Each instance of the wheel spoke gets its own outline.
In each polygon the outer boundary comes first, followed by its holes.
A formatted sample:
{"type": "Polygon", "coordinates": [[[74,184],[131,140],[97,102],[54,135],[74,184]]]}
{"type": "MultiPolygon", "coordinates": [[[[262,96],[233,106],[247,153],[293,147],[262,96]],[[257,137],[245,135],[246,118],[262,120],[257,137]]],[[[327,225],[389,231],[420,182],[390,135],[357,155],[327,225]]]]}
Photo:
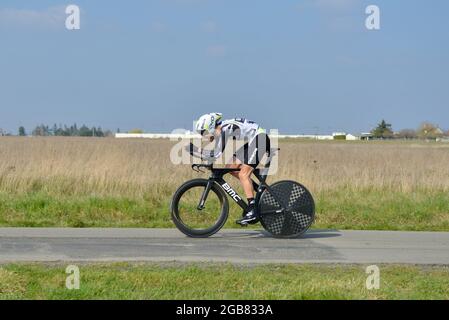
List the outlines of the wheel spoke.
{"type": "Polygon", "coordinates": [[[313,209],[310,205],[311,204],[306,204],[302,205],[293,207],[290,207],[286,210],[291,211],[293,211],[301,213],[306,215],[310,215],[310,214],[313,209]]]}
{"type": "Polygon", "coordinates": [[[283,200],[279,196],[275,191],[276,190],[270,189],[272,188],[267,188],[265,192],[269,192],[271,197],[277,202],[278,206],[282,208],[286,208],[287,207],[283,200]]]}
{"type": "Polygon", "coordinates": [[[287,211],[284,214],[285,218],[282,229],[281,234],[282,235],[287,235],[291,234],[291,227],[292,221],[294,218],[291,212],[287,211]]]}

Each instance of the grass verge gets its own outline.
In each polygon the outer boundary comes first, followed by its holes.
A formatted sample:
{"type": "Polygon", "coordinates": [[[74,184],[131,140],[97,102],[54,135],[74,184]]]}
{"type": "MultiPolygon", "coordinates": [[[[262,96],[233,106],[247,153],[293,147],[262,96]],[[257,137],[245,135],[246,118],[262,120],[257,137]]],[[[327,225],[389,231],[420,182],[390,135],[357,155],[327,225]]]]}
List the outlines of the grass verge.
{"type": "Polygon", "coordinates": [[[366,266],[356,265],[260,265],[256,266],[221,264],[187,264],[171,263],[161,264],[116,263],[112,264],[79,264],[80,276],[80,290],[68,290],[65,286],[67,274],[65,265],[27,264],[16,264],[0,266],[0,299],[190,299],[372,299],[449,299],[449,267],[410,266],[392,265],[380,265],[380,288],[376,290],[367,290],[366,285],[367,275],[365,271],[366,266]]]}
{"type": "MultiPolygon", "coordinates": [[[[0,227],[158,227],[162,228],[173,227],[170,217],[169,208],[169,196],[129,197],[117,197],[78,195],[54,195],[42,192],[23,194],[0,193],[0,227]]],[[[348,190],[342,189],[338,191],[324,192],[315,195],[317,207],[315,228],[378,230],[409,230],[432,231],[449,231],[449,195],[443,191],[396,192],[389,190],[348,190]]],[[[240,216],[241,211],[235,204],[231,202],[231,215],[226,227],[235,227],[233,220],[240,216]]]]}

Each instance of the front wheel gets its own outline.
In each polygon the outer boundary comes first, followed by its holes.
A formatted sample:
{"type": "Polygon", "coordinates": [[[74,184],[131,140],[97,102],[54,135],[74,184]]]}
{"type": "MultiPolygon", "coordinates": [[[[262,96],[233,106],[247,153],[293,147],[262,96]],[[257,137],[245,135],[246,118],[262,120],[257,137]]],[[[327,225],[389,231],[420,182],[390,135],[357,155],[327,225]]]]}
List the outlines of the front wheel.
{"type": "Polygon", "coordinates": [[[197,179],[186,182],[174,194],[171,205],[171,214],[173,222],[179,230],[188,236],[198,238],[211,236],[220,230],[226,222],[229,211],[229,204],[225,194],[216,183],[212,183],[210,191],[204,204],[200,207],[201,198],[208,184],[208,180],[202,179],[197,179]]]}
{"type": "Polygon", "coordinates": [[[265,230],[272,234],[274,237],[285,238],[293,238],[298,237],[307,231],[314,221],[315,215],[315,206],[313,198],[310,192],[302,185],[293,181],[280,181],[267,188],[262,194],[259,203],[259,211],[261,223],[265,230]]]}

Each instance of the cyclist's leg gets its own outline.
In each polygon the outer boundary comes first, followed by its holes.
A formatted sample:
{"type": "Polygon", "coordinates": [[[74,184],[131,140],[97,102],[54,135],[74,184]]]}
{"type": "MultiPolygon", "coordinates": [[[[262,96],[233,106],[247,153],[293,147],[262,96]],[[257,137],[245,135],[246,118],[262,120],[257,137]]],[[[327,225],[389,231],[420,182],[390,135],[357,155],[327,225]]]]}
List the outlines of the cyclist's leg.
{"type": "Polygon", "coordinates": [[[239,179],[243,188],[248,201],[248,206],[244,213],[243,218],[236,221],[239,225],[246,225],[250,223],[257,223],[258,219],[256,210],[255,209],[256,204],[254,197],[254,189],[253,182],[251,176],[254,170],[257,166],[257,161],[254,161],[254,152],[257,152],[257,148],[256,143],[252,142],[245,144],[241,151],[243,152],[237,152],[236,157],[243,162],[240,169],[239,174],[239,179]]]}
{"type": "Polygon", "coordinates": [[[254,197],[254,191],[253,182],[250,175],[254,172],[254,167],[250,165],[246,164],[242,164],[239,173],[239,179],[242,186],[244,190],[247,200],[248,205],[246,209],[244,210],[242,218],[235,222],[243,226],[251,223],[258,223],[258,217],[257,213],[255,209],[256,203],[254,197]]]}
{"type": "Polygon", "coordinates": [[[251,178],[252,173],[256,169],[264,155],[270,150],[270,142],[269,137],[265,133],[261,133],[255,137],[252,141],[245,145],[243,149],[243,163],[240,170],[239,174],[239,178],[248,199],[254,199],[254,191],[253,182],[251,178]]]}
{"type": "Polygon", "coordinates": [[[251,175],[255,168],[249,164],[248,157],[251,148],[250,144],[247,143],[237,151],[234,156],[235,163],[239,163],[240,170],[239,172],[235,172],[237,177],[240,181],[243,188],[246,196],[249,201],[254,199],[254,191],[253,182],[251,179],[251,175]]]}
{"type": "MultiPolygon", "coordinates": [[[[254,190],[253,183],[251,179],[251,175],[254,169],[254,168],[248,165],[236,163],[232,164],[229,164],[225,166],[227,168],[240,169],[240,171],[232,172],[230,174],[235,177],[239,180],[244,190],[247,199],[250,199],[254,197],[254,190]]],[[[239,162],[238,158],[235,162],[239,162]]]]}
{"type": "Polygon", "coordinates": [[[253,182],[251,178],[251,175],[254,170],[255,169],[251,166],[246,164],[242,164],[239,172],[238,173],[238,177],[244,190],[247,199],[253,199],[254,197],[254,191],[253,182]]]}
{"type": "MultiPolygon", "coordinates": [[[[226,168],[239,169],[241,167],[241,163],[234,155],[233,162],[233,163],[224,165],[226,168]]],[[[239,172],[237,171],[229,173],[236,178],[239,179],[239,172]]]]}

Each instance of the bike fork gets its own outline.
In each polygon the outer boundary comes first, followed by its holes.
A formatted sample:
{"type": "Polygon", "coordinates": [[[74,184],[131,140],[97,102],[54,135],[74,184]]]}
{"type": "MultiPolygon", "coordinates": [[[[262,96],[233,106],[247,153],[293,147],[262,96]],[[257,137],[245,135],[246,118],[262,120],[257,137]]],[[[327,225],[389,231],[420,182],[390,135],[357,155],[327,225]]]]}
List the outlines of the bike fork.
{"type": "Polygon", "coordinates": [[[213,180],[209,180],[206,187],[203,192],[199,203],[197,207],[198,210],[202,210],[206,207],[204,206],[206,201],[206,200],[214,182],[213,180]]]}

